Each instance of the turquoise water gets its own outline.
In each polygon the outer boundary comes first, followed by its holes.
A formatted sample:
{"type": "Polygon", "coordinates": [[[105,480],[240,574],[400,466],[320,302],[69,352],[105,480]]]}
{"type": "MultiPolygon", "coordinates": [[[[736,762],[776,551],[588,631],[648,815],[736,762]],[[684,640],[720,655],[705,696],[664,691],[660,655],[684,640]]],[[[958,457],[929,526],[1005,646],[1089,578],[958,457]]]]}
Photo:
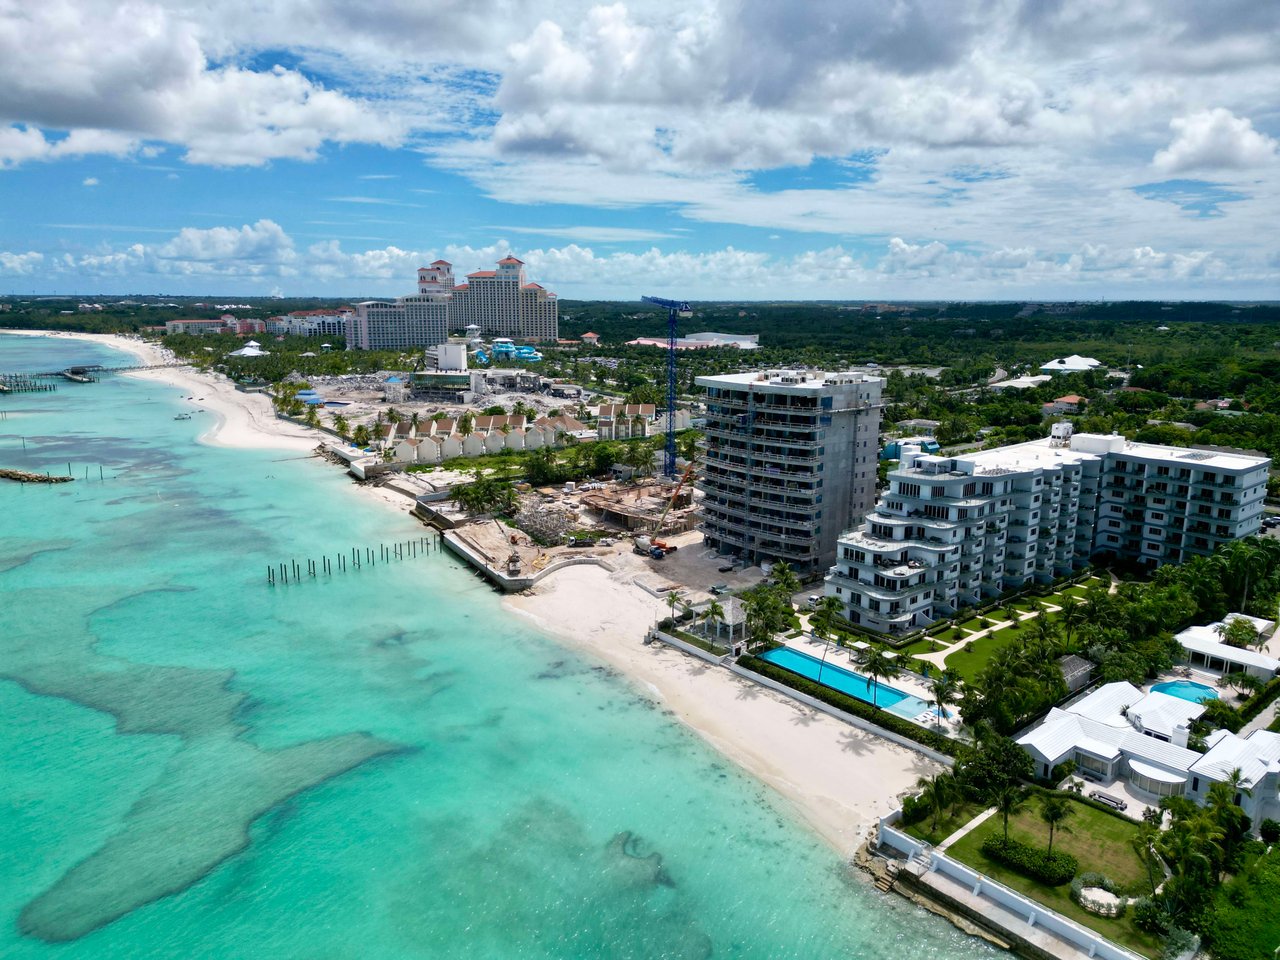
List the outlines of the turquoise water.
{"type": "Polygon", "coordinates": [[[761,658],[816,681],[820,674],[822,684],[868,703],[874,703],[896,715],[911,719],[930,709],[928,703],[922,699],[881,682],[873,689],[870,680],[862,675],[839,667],[828,658],[825,664],[821,659],[788,647],[780,647],[763,654],[761,658]]]}
{"type": "Polygon", "coordinates": [[[1150,691],[1159,692],[1171,696],[1193,702],[1202,702],[1218,698],[1218,694],[1209,686],[1184,679],[1159,683],[1152,686],[1150,691]]]}
{"type": "MultiPolygon", "coordinates": [[[[71,485],[0,485],[0,955],[9,960],[113,960],[117,958],[722,957],[741,958],[880,957],[966,960],[992,951],[897,898],[883,897],[853,876],[759,784],[739,772],[607,668],[574,655],[505,613],[489,588],[452,560],[436,553],[286,586],[267,586],[266,566],[414,538],[421,528],[357,493],[336,469],[285,453],[212,449],[195,442],[211,413],[174,421],[189,405],[175,389],[119,377],[49,393],[0,397],[0,465],[80,476],[71,485]]],[[[0,371],[120,360],[97,346],[0,336],[0,371]]]]}

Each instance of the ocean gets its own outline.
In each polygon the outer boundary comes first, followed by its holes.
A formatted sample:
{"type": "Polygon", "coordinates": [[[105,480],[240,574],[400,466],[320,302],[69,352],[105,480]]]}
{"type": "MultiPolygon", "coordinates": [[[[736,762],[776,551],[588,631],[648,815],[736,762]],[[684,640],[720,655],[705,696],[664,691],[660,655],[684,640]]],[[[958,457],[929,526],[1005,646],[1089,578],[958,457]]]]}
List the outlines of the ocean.
{"type": "MultiPolygon", "coordinates": [[[[9,960],[148,958],[785,958],[848,957],[956,960],[991,955],[992,950],[899,898],[882,896],[847,869],[770,791],[726,761],[613,671],[570,651],[504,611],[492,590],[454,559],[434,551],[385,562],[380,547],[417,540],[422,527],[361,495],[336,468],[286,452],[228,450],[197,443],[213,414],[174,415],[195,408],[175,387],[110,375],[94,385],[60,383],[56,392],[0,397],[0,466],[74,475],[73,484],[0,486],[0,955],[9,960]],[[297,560],[302,581],[268,583],[267,567],[297,560]],[[341,554],[349,568],[311,578],[305,563],[341,554]],[[376,562],[351,565],[352,549],[376,562]]],[[[0,337],[0,372],[127,362],[110,348],[64,339],[0,337]]]]}

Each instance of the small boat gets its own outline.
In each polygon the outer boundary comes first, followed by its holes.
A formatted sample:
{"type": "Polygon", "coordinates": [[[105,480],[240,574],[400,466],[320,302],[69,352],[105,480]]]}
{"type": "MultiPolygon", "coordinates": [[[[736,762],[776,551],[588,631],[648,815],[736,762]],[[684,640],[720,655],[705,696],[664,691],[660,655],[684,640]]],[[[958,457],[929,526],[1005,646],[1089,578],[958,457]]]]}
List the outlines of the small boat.
{"type": "Polygon", "coordinates": [[[180,413],[173,418],[176,420],[190,420],[193,416],[189,413],[180,413]]]}

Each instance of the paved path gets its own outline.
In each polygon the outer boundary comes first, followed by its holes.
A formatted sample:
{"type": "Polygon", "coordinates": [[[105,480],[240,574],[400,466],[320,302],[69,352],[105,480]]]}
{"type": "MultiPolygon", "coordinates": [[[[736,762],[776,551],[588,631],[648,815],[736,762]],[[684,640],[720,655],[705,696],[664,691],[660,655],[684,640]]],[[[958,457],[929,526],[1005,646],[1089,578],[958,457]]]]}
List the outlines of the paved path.
{"type": "Polygon", "coordinates": [[[997,813],[996,807],[991,807],[980,814],[951,835],[944,839],[936,848],[939,853],[945,852],[949,847],[997,813]]]}
{"type": "MultiPolygon", "coordinates": [[[[971,643],[999,630],[1010,628],[1012,621],[1005,619],[989,627],[974,632],[940,651],[926,653],[914,654],[916,658],[933,664],[945,670],[945,660],[951,655],[971,643]]],[[[1039,615],[1039,611],[1020,613],[1017,620],[1022,623],[1033,619],[1039,615]]],[[[1044,608],[1044,612],[1049,613],[1060,611],[1061,607],[1047,603],[1044,608]]]]}

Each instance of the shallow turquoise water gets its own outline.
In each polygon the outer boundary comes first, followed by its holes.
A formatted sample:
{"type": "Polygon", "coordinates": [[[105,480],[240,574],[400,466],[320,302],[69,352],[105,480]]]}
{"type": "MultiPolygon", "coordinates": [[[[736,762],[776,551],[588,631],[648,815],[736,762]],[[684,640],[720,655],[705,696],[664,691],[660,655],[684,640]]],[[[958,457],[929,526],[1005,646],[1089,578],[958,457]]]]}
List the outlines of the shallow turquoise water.
{"type": "MultiPolygon", "coordinates": [[[[280,453],[210,449],[194,442],[210,413],[173,421],[188,404],[171,388],[116,377],[47,394],[0,397],[0,465],[72,473],[83,479],[55,487],[0,485],[0,956],[7,958],[704,957],[974,957],[991,952],[928,915],[845,876],[838,860],[752,780],[737,771],[606,668],[580,659],[506,614],[490,590],[449,558],[435,554],[276,588],[265,583],[267,565],[411,539],[421,528],[358,496],[335,469],[280,453]]],[[[0,336],[0,371],[120,360],[97,346],[0,336]]]]}

